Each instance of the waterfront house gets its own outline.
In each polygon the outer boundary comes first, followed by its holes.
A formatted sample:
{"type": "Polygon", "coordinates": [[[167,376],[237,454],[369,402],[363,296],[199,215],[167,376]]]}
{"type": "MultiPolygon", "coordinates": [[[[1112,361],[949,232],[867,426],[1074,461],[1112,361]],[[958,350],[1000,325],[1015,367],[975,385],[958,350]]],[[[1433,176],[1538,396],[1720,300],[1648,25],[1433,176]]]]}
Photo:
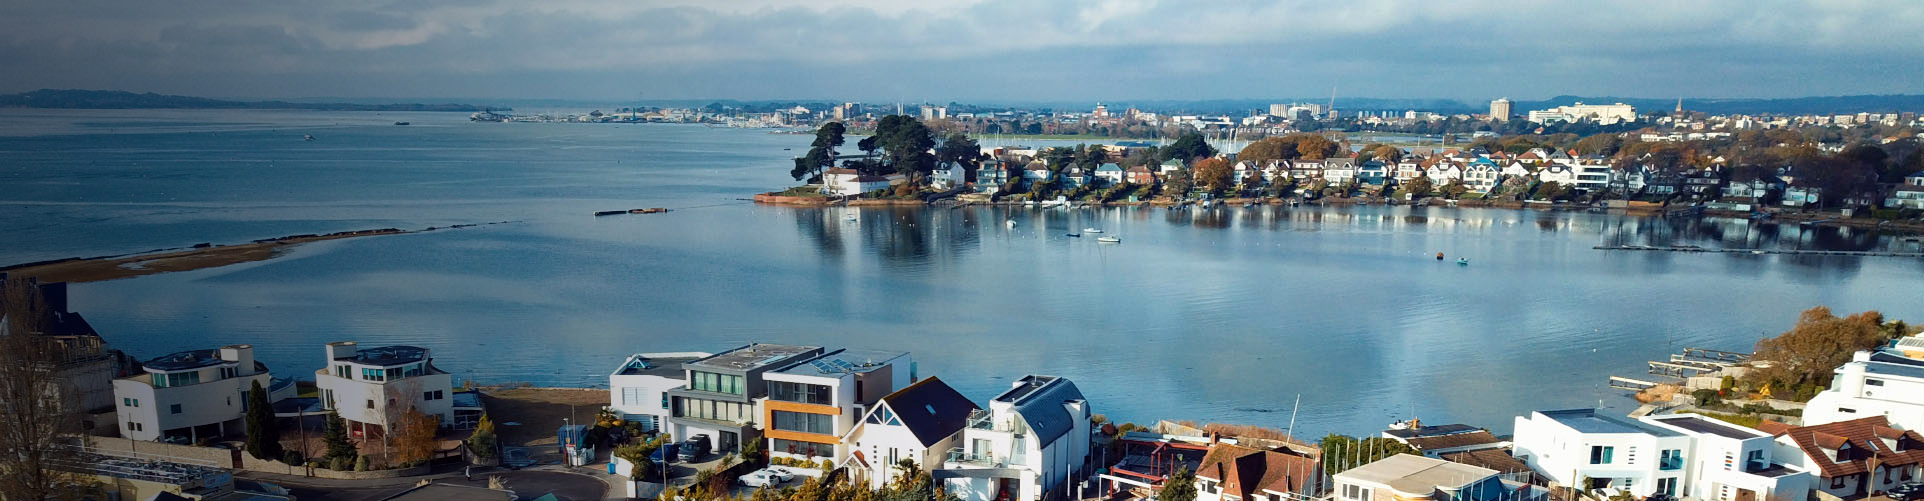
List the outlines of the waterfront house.
{"type": "Polygon", "coordinates": [[[1003,185],[1008,182],[1008,174],[1005,164],[999,160],[991,158],[983,161],[976,171],[974,186],[976,193],[992,194],[997,193],[1003,185]]]}
{"type": "MultiPolygon", "coordinates": [[[[1211,437],[1199,435],[1181,435],[1144,431],[1130,431],[1115,438],[1113,449],[1117,457],[1106,457],[1106,472],[1097,472],[1101,494],[1108,497],[1131,496],[1137,498],[1152,498],[1175,471],[1183,469],[1193,472],[1200,469],[1201,461],[1214,441],[1211,437]]],[[[1159,424],[1156,429],[1164,428],[1159,424]]]]}
{"type": "Polygon", "coordinates": [[[1212,445],[1195,472],[1197,501],[1303,501],[1318,498],[1324,491],[1322,462],[1316,457],[1298,453],[1266,450],[1219,442],[1212,445]]]}
{"type": "Polygon", "coordinates": [[[1599,413],[1594,408],[1556,411],[1537,411],[1528,416],[1515,418],[1513,453],[1545,477],[1559,485],[1568,487],[1586,479],[1590,485],[1576,485],[1582,489],[1603,489],[1605,493],[1626,492],[1639,498],[1660,492],[1683,492],[1679,484],[1685,481],[1684,452],[1690,449],[1691,438],[1670,429],[1599,413]]]}
{"type": "Polygon", "coordinates": [[[1613,167],[1606,159],[1596,156],[1587,156],[1569,165],[1576,173],[1575,186],[1579,189],[1592,191],[1605,189],[1608,185],[1613,167]]]}
{"type": "Polygon", "coordinates": [[[1173,159],[1162,162],[1159,166],[1158,174],[1164,178],[1174,172],[1180,171],[1186,168],[1183,162],[1175,159],[1173,159]]]}
{"type": "Polygon", "coordinates": [[[883,397],[842,440],[851,449],[838,463],[856,484],[876,488],[884,486],[900,472],[899,463],[906,460],[925,470],[933,470],[943,463],[949,451],[955,447],[970,415],[980,408],[935,376],[916,382],[883,397]]]}
{"type": "Polygon", "coordinates": [[[1275,183],[1289,178],[1290,172],[1289,164],[1286,160],[1278,159],[1273,159],[1266,161],[1262,170],[1263,179],[1265,183],[1275,183]]]}
{"type": "Polygon", "coordinates": [[[1400,185],[1408,182],[1416,177],[1425,175],[1425,171],[1417,156],[1411,155],[1404,158],[1395,165],[1393,176],[1396,183],[1400,185]]]}
{"type": "Polygon", "coordinates": [[[1107,186],[1112,186],[1122,184],[1125,180],[1125,170],[1117,164],[1113,163],[1103,163],[1095,170],[1095,177],[1100,180],[1102,185],[1107,186]]]}
{"type": "Polygon", "coordinates": [[[1499,439],[1486,430],[1462,424],[1452,424],[1424,426],[1417,420],[1411,420],[1382,432],[1382,437],[1397,441],[1409,446],[1426,457],[1441,458],[1446,454],[1493,449],[1502,449],[1510,446],[1510,442],[1499,439]]]}
{"type": "Polygon", "coordinates": [[[1911,430],[1924,430],[1924,335],[1903,337],[1886,347],[1854,353],[1852,359],[1835,369],[1831,386],[1807,402],[1803,416],[1803,424],[1814,425],[1857,419],[1867,416],[1886,416],[1894,425],[1911,430]]]}
{"type": "Polygon", "coordinates": [[[1040,160],[1033,160],[1026,164],[1023,171],[1023,179],[1031,183],[1050,179],[1053,174],[1046,163],[1040,160]]]}
{"type": "Polygon", "coordinates": [[[1464,170],[1461,164],[1447,161],[1438,161],[1428,167],[1425,174],[1435,186],[1444,186],[1463,178],[1464,170]]]}
{"type": "Polygon", "coordinates": [[[1892,425],[1883,415],[1874,415],[1856,419],[1802,427],[1777,426],[1775,442],[1777,457],[1792,466],[1808,470],[1812,475],[1808,499],[1830,501],[1860,499],[1883,492],[1899,484],[1920,479],[1920,464],[1924,464],[1924,436],[1913,430],[1903,430],[1892,425]]]}
{"type": "Polygon", "coordinates": [[[1377,160],[1370,160],[1359,165],[1356,169],[1356,176],[1357,183],[1361,185],[1378,186],[1383,186],[1388,178],[1389,168],[1385,163],[1377,160]]]}
{"type": "Polygon", "coordinates": [[[908,385],[915,379],[913,360],[907,352],[844,349],[830,352],[762,375],[767,385],[766,398],[760,402],[763,414],[758,420],[764,425],[767,442],[764,448],[771,456],[812,461],[845,457],[848,452],[841,440],[882,396],[908,385]]]}
{"type": "Polygon", "coordinates": [[[1548,161],[1546,158],[1548,152],[1541,148],[1534,148],[1515,157],[1512,161],[1533,165],[1539,165],[1548,161]]]}
{"type": "Polygon", "coordinates": [[[964,165],[958,162],[942,162],[932,173],[930,177],[931,187],[937,190],[949,190],[966,184],[967,171],[964,165]]]}
{"type": "Polygon", "coordinates": [[[1323,177],[1332,185],[1345,185],[1355,182],[1356,174],[1356,164],[1353,158],[1331,158],[1324,161],[1323,177]]]}
{"type": "Polygon", "coordinates": [[[1535,178],[1535,166],[1519,162],[1511,161],[1499,171],[1500,178],[1535,178]]]}
{"type": "Polygon", "coordinates": [[[1707,193],[1718,194],[1723,183],[1721,172],[1714,168],[1705,168],[1691,171],[1685,174],[1683,188],[1688,190],[1692,193],[1701,195],[1707,193]]]}
{"type": "Polygon", "coordinates": [[[1541,169],[1537,173],[1537,177],[1540,182],[1545,183],[1555,182],[1560,186],[1574,188],[1577,179],[1575,171],[1568,166],[1557,164],[1552,164],[1541,169]]]}
{"type": "Polygon", "coordinates": [[[1374,501],[1397,500],[1458,501],[1542,501],[1548,499],[1548,490],[1533,486],[1503,479],[1496,470],[1409,454],[1398,454],[1335,474],[1332,478],[1330,501],[1374,501]]]}
{"type": "Polygon", "coordinates": [[[1903,182],[1893,189],[1883,203],[1883,207],[1890,208],[1924,209],[1924,171],[1906,177],[1903,182]]]}
{"type": "Polygon", "coordinates": [[[248,345],[233,345],[220,348],[178,352],[145,361],[140,372],[113,381],[114,395],[119,403],[117,410],[122,436],[136,440],[196,443],[205,438],[219,438],[245,432],[243,421],[252,385],[258,384],[264,389],[280,389],[270,395],[270,403],[292,395],[294,391],[291,380],[277,388],[266,366],[254,359],[253,348],[248,345]]]}
{"type": "Polygon", "coordinates": [[[1501,178],[1501,170],[1491,163],[1478,163],[1470,166],[1464,174],[1463,182],[1473,192],[1489,193],[1499,185],[1501,178]]]}
{"type": "Polygon", "coordinates": [[[324,406],[335,411],[345,420],[351,435],[370,439],[381,435],[410,411],[437,417],[440,423],[454,423],[453,387],[451,374],[434,367],[428,348],[408,346],[393,346],[362,348],[354,341],[330,342],[325,347],[326,367],[316,371],[316,383],[324,406]]]}
{"type": "Polygon", "coordinates": [[[1148,166],[1135,166],[1127,169],[1126,174],[1127,180],[1131,183],[1142,185],[1154,185],[1157,180],[1155,173],[1148,166]]]}
{"type": "Polygon", "coordinates": [[[824,190],[826,194],[842,196],[854,196],[890,187],[890,181],[887,177],[862,175],[854,169],[842,168],[836,168],[825,171],[823,175],[824,190]]]}
{"type": "Polygon", "coordinates": [[[1694,414],[1643,416],[1642,422],[1674,431],[1690,438],[1690,447],[1680,452],[1669,450],[1659,451],[1659,470],[1681,468],[1684,474],[1681,486],[1675,483],[1659,485],[1657,491],[1670,496],[1706,501],[1756,501],[1772,499],[1801,500],[1808,497],[1812,477],[1804,468],[1781,465],[1771,434],[1694,414]]]}
{"type": "Polygon", "coordinates": [[[699,435],[707,435],[715,451],[733,453],[746,440],[760,440],[760,435],[754,424],[758,420],[756,400],[766,396],[765,374],[823,354],[822,347],[753,343],[709,356],[682,363],[684,385],[667,391],[670,402],[669,433],[678,439],[687,439],[699,435]]]}
{"type": "Polygon", "coordinates": [[[1290,161],[1290,177],[1296,179],[1301,180],[1318,179],[1323,177],[1324,162],[1320,160],[1302,159],[1290,161]]]}
{"type": "Polygon", "coordinates": [[[1054,376],[1030,375],[1015,381],[1012,387],[990,401],[988,409],[970,412],[961,439],[946,453],[944,468],[937,475],[949,492],[969,501],[1009,500],[1020,501],[1038,501],[1053,492],[1055,499],[1071,499],[1068,486],[1085,478],[1091,442],[1090,406],[1077,387],[1069,380],[1054,376]]]}
{"type": "Polygon", "coordinates": [[[1799,186],[1793,183],[1786,186],[1780,205],[1787,207],[1801,207],[1817,205],[1821,201],[1820,191],[1817,187],[1799,186]]]}
{"type": "Polygon", "coordinates": [[[685,385],[683,363],[711,356],[713,354],[700,352],[644,353],[631,355],[609,377],[611,409],[618,413],[624,421],[639,423],[643,430],[659,431],[664,429],[671,414],[671,407],[668,392],[685,385]]]}
{"type": "Polygon", "coordinates": [[[1745,198],[1755,200],[1761,200],[1772,192],[1781,192],[1784,188],[1783,181],[1773,176],[1765,176],[1746,181],[1733,181],[1723,188],[1722,193],[1725,197],[1745,198]]]}
{"type": "Polygon", "coordinates": [[[1248,160],[1241,160],[1234,163],[1232,177],[1238,182],[1248,178],[1251,174],[1261,172],[1261,165],[1254,161],[1248,160]]]}

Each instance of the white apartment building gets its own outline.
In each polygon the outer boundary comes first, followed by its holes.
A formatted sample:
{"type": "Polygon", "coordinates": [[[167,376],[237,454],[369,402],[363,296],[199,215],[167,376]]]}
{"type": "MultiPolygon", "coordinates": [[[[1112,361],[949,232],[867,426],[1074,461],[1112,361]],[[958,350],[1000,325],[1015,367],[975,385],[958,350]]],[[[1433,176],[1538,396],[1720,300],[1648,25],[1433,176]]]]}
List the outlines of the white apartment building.
{"type": "Polygon", "coordinates": [[[1876,415],[1885,416],[1892,424],[1908,430],[1924,430],[1924,336],[1910,336],[1898,340],[1892,346],[1872,351],[1860,351],[1854,354],[1853,359],[1836,369],[1833,381],[1828,388],[1808,402],[1803,418],[1806,426],[1851,420],[1876,415]]]}
{"type": "Polygon", "coordinates": [[[772,456],[811,460],[844,458],[850,450],[841,440],[882,396],[909,385],[915,380],[913,360],[908,353],[870,350],[844,350],[835,351],[761,375],[768,388],[761,402],[763,430],[766,441],[764,449],[772,456]]]}
{"type": "Polygon", "coordinates": [[[1683,492],[1681,484],[1686,478],[1684,454],[1691,449],[1691,437],[1671,429],[1601,414],[1592,408],[1554,411],[1537,411],[1526,417],[1518,417],[1514,424],[1513,454],[1557,485],[1570,486],[1582,479],[1589,479],[1590,485],[1579,488],[1626,492],[1639,498],[1660,492],[1683,492]]]}
{"type": "Polygon", "coordinates": [[[667,392],[685,385],[683,363],[711,356],[711,353],[691,352],[676,353],[644,353],[632,355],[626,359],[618,369],[609,376],[610,398],[610,408],[620,414],[625,421],[638,422],[644,430],[658,431],[663,429],[671,415],[671,405],[667,392]]]}
{"type": "Polygon", "coordinates": [[[1090,406],[1077,387],[1065,378],[1031,374],[1014,382],[1012,387],[990,401],[989,408],[970,413],[961,441],[947,453],[944,470],[938,475],[948,491],[967,501],[984,501],[1005,498],[1020,501],[1041,500],[1050,492],[1057,492],[1063,500],[1072,498],[1066,490],[1069,485],[1087,476],[1086,466],[1090,448],[1090,406]]]}
{"type": "Polygon", "coordinates": [[[393,346],[361,348],[354,341],[331,342],[325,346],[326,368],[316,371],[316,381],[323,405],[335,411],[346,421],[351,435],[362,438],[380,437],[390,425],[398,422],[409,409],[437,417],[444,426],[454,421],[453,391],[451,375],[434,367],[428,349],[410,346],[393,346]]]}
{"type": "Polygon", "coordinates": [[[1338,473],[1332,477],[1333,489],[1329,499],[1335,501],[1425,500],[1432,501],[1540,501],[1548,498],[1548,491],[1541,488],[1504,480],[1496,470],[1409,454],[1399,454],[1338,473]]]}
{"type": "Polygon", "coordinates": [[[872,489],[882,487],[900,473],[899,462],[906,460],[925,470],[933,470],[942,464],[946,453],[960,440],[961,432],[972,412],[979,409],[975,404],[936,377],[923,379],[883,397],[842,440],[851,451],[836,462],[837,467],[846,469],[854,485],[865,485],[872,489]]]}
{"type": "Polygon", "coordinates": [[[1591,121],[1603,125],[1610,125],[1622,122],[1632,122],[1638,120],[1633,106],[1621,103],[1606,105],[1586,105],[1579,102],[1571,106],[1561,106],[1547,110],[1537,110],[1528,112],[1528,120],[1535,123],[1591,121]]]}
{"type": "Polygon", "coordinates": [[[135,375],[113,380],[113,388],[121,435],[136,440],[194,443],[203,438],[217,438],[246,432],[242,421],[248,404],[248,394],[255,383],[268,390],[274,385],[267,367],[255,360],[252,347],[248,345],[232,345],[221,348],[178,352],[143,362],[143,371],[135,375]]]}
{"type": "MultiPolygon", "coordinates": [[[[1682,461],[1684,475],[1681,485],[1671,484],[1659,489],[1663,494],[1703,501],[1756,501],[1769,499],[1802,500],[1807,498],[1813,477],[1803,469],[1784,466],[1778,461],[1774,437],[1763,432],[1692,414],[1676,414],[1641,418],[1643,422],[1683,434],[1691,438],[1691,447],[1679,458],[1664,457],[1659,460],[1682,461]]],[[[1670,465],[1660,463],[1660,469],[1670,465]]]]}

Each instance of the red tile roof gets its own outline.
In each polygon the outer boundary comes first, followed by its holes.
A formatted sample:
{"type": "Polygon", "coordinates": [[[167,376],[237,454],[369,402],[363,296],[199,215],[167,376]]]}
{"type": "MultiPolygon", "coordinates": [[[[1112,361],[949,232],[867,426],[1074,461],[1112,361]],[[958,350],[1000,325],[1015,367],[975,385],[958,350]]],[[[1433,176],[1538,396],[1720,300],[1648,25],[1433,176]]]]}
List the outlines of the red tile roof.
{"type": "Polygon", "coordinates": [[[1321,476],[1320,461],[1315,458],[1302,455],[1260,450],[1224,443],[1219,443],[1211,447],[1198,469],[1197,477],[1219,482],[1226,496],[1232,494],[1245,499],[1252,499],[1254,494],[1266,491],[1286,493],[1303,491],[1307,486],[1321,476]]]}
{"type": "Polygon", "coordinates": [[[1924,464],[1924,436],[1914,431],[1900,431],[1890,427],[1887,418],[1882,415],[1820,425],[1792,428],[1784,431],[1781,436],[1789,437],[1814,464],[1825,478],[1866,473],[1870,457],[1876,457],[1885,466],[1924,464]],[[1896,437],[1887,442],[1879,433],[1896,437]]]}

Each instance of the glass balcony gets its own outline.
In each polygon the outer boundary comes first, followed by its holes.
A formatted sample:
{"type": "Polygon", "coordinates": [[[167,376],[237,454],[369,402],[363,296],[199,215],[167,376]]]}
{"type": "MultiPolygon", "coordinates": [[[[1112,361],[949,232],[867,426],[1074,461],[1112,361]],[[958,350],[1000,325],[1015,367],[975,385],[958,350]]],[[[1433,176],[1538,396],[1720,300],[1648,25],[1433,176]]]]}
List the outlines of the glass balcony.
{"type": "Polygon", "coordinates": [[[1004,432],[1010,432],[1014,430],[1011,422],[1006,420],[998,421],[991,411],[979,409],[970,413],[967,422],[967,427],[971,429],[1004,432]]]}
{"type": "Polygon", "coordinates": [[[1007,460],[999,460],[992,454],[987,453],[971,454],[961,447],[951,448],[946,457],[946,463],[963,464],[995,468],[1002,468],[1007,467],[1007,460]]]}

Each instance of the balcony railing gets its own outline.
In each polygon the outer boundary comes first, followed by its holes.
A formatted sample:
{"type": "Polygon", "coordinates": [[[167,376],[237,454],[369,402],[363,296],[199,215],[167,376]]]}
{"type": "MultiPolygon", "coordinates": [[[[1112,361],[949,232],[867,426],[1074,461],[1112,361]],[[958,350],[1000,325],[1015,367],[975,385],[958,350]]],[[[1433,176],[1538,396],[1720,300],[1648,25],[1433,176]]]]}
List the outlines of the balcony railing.
{"type": "Polygon", "coordinates": [[[987,467],[1000,468],[1007,467],[1006,457],[999,461],[993,454],[987,453],[969,454],[963,447],[956,447],[949,451],[946,458],[946,462],[950,463],[967,464],[987,467]]]}
{"type": "Polygon", "coordinates": [[[987,410],[979,409],[971,412],[967,420],[967,427],[971,429],[1004,432],[1010,432],[1014,430],[1011,422],[1007,420],[997,421],[993,413],[987,410]]]}

